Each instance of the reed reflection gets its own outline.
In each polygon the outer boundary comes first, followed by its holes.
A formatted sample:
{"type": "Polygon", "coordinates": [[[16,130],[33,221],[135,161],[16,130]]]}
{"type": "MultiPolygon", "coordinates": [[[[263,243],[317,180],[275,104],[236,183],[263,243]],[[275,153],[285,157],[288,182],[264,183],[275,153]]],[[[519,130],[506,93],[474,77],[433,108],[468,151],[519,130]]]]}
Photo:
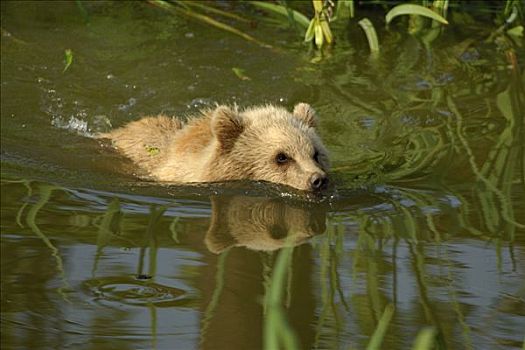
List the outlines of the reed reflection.
{"type": "Polygon", "coordinates": [[[313,246],[304,243],[312,237],[325,231],[326,210],[318,205],[306,205],[302,203],[290,203],[281,199],[240,196],[212,198],[212,216],[210,225],[205,238],[205,245],[213,254],[218,254],[217,258],[209,255],[210,261],[201,277],[201,288],[205,307],[201,321],[201,338],[200,345],[203,349],[260,348],[265,344],[268,333],[277,333],[276,329],[268,326],[268,319],[276,315],[275,306],[269,302],[269,297],[272,293],[273,281],[278,265],[277,260],[279,249],[288,246],[297,246],[289,253],[285,268],[287,272],[284,291],[287,297],[283,299],[278,312],[294,332],[301,335],[300,346],[309,349],[314,342],[312,325],[315,324],[315,298],[312,278],[314,262],[313,246]]]}

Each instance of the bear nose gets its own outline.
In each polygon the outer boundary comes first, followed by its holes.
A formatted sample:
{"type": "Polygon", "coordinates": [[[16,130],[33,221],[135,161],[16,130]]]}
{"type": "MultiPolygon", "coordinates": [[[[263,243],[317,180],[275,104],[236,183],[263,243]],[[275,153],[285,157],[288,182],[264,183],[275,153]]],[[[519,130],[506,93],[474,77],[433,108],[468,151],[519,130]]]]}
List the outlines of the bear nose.
{"type": "Polygon", "coordinates": [[[329,181],[327,176],[323,174],[318,173],[314,173],[310,178],[310,181],[311,189],[315,191],[324,190],[327,186],[329,181]]]}

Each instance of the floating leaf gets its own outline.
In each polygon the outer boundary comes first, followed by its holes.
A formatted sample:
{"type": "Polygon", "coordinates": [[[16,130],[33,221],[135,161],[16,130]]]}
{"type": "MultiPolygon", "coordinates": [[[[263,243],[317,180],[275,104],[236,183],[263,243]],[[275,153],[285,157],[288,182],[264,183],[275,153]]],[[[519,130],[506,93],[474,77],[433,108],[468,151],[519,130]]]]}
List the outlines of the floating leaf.
{"type": "Polygon", "coordinates": [[[419,5],[411,4],[402,4],[396,6],[389,11],[385,17],[387,25],[396,17],[402,15],[417,15],[427,17],[437,21],[444,24],[448,24],[447,20],[438,14],[431,10],[425,7],[419,5]]]}
{"type": "Polygon", "coordinates": [[[364,31],[366,35],[370,49],[371,53],[378,53],[379,51],[379,45],[377,35],[374,27],[371,21],[367,18],[363,18],[363,19],[358,22],[358,23],[364,31]]]}
{"type": "Polygon", "coordinates": [[[160,149],[157,147],[152,146],[148,145],[146,145],[144,146],[146,150],[150,156],[155,156],[159,154],[160,153],[160,149]]]}
{"type": "Polygon", "coordinates": [[[237,67],[233,67],[232,70],[239,79],[244,80],[251,80],[251,78],[245,75],[245,70],[237,67]]]}
{"type": "Polygon", "coordinates": [[[72,64],[73,60],[73,53],[71,49],[66,49],[65,52],[65,66],[63,72],[65,72],[69,67],[72,64]]]}

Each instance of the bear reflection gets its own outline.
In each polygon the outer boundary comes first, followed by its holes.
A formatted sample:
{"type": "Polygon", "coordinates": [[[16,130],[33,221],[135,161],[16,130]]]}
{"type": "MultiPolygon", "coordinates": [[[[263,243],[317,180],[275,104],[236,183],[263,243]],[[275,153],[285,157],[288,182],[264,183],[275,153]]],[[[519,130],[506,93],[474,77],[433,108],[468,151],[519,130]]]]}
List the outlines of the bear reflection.
{"type": "Polygon", "coordinates": [[[306,204],[293,204],[277,198],[268,198],[241,196],[231,196],[227,197],[212,197],[212,214],[211,223],[205,238],[205,244],[211,252],[218,254],[230,247],[245,247],[252,250],[261,251],[272,251],[281,248],[286,244],[297,245],[303,243],[316,234],[322,234],[325,230],[325,210],[319,206],[314,207],[306,204]]]}

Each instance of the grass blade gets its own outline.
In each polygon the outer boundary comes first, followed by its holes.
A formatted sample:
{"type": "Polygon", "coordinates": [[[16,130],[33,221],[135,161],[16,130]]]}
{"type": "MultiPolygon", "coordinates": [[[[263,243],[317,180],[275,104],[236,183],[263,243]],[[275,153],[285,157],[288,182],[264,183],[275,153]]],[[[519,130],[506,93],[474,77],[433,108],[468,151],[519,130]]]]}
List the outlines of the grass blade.
{"type": "Polygon", "coordinates": [[[306,32],[305,35],[304,41],[306,42],[310,42],[314,37],[314,29],[316,21],[314,17],[310,22],[310,23],[306,32]]]}
{"type": "Polygon", "coordinates": [[[71,49],[66,49],[65,52],[65,66],[63,70],[63,73],[69,68],[73,61],[73,53],[71,49]]]}
{"type": "Polygon", "coordinates": [[[412,347],[412,350],[428,350],[432,349],[434,345],[434,341],[436,334],[436,329],[433,327],[427,327],[420,331],[417,336],[412,347]]]}
{"type": "Polygon", "coordinates": [[[261,1],[250,1],[249,4],[253,5],[261,9],[281,15],[289,18],[289,12],[291,12],[293,20],[297,23],[301,25],[304,29],[308,28],[310,24],[310,20],[305,16],[301,13],[292,9],[288,9],[282,5],[278,5],[261,1]]]}
{"type": "Polygon", "coordinates": [[[249,41],[260,45],[267,48],[272,48],[272,46],[257,39],[235,28],[224,23],[218,21],[208,16],[201,14],[195,12],[184,8],[179,6],[175,6],[171,4],[161,0],[148,0],[148,4],[149,3],[165,10],[169,11],[173,13],[179,13],[184,15],[190,17],[217,28],[231,33],[239,36],[249,41]]]}
{"type": "Polygon", "coordinates": [[[241,80],[251,80],[251,78],[245,74],[245,70],[238,67],[233,67],[232,70],[237,77],[241,80]]]}
{"type": "Polygon", "coordinates": [[[240,16],[234,13],[227,12],[216,8],[211,6],[206,5],[198,2],[192,1],[182,1],[177,2],[180,3],[187,8],[189,7],[187,6],[200,8],[205,11],[226,17],[237,20],[243,22],[249,23],[251,21],[248,19],[240,16]]]}
{"type": "Polygon", "coordinates": [[[396,6],[389,11],[385,17],[387,25],[396,17],[402,15],[417,15],[427,17],[437,21],[443,24],[448,24],[447,20],[435,12],[425,7],[419,5],[413,4],[403,4],[396,6]]]}
{"type": "Polygon", "coordinates": [[[382,316],[373,334],[367,347],[367,350],[381,349],[381,344],[389,324],[394,312],[394,305],[390,304],[386,306],[382,316]]]}
{"type": "Polygon", "coordinates": [[[370,49],[370,51],[374,54],[375,54],[379,52],[379,44],[377,35],[374,27],[371,21],[367,18],[363,18],[363,19],[358,22],[358,23],[361,27],[365,33],[367,38],[370,49]]]}
{"type": "Polygon", "coordinates": [[[282,303],[285,286],[285,280],[289,265],[292,261],[293,247],[286,247],[281,250],[276,260],[271,279],[271,282],[265,296],[265,308],[267,312],[264,319],[263,337],[264,349],[271,350],[280,348],[279,344],[283,345],[285,349],[295,350],[300,348],[296,334],[287,322],[285,318],[285,314],[282,308],[282,303]]]}

